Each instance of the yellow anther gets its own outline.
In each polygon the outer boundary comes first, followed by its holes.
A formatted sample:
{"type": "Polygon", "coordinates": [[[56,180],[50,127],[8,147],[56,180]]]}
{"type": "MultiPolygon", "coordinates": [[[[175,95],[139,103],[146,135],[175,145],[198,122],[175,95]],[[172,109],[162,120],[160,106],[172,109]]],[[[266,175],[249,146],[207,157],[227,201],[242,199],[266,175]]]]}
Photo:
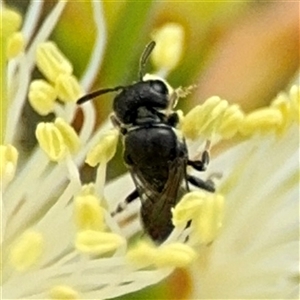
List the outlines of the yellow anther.
{"type": "Polygon", "coordinates": [[[57,94],[53,86],[44,80],[35,80],[31,82],[29,89],[29,101],[34,110],[41,115],[46,115],[54,111],[55,103],[56,97],[57,99],[57,94]]]}
{"type": "Polygon", "coordinates": [[[67,152],[67,148],[62,135],[59,129],[52,123],[39,123],[36,130],[36,137],[42,150],[48,155],[50,160],[54,161],[58,161],[65,157],[65,156],[67,152]]]}
{"type": "Polygon", "coordinates": [[[75,205],[74,210],[75,223],[76,223],[78,230],[90,230],[99,231],[105,229],[104,216],[104,212],[103,208],[99,204],[100,201],[93,195],[87,195],[83,196],[78,196],[75,198],[74,205],[75,205]]]}
{"type": "Polygon", "coordinates": [[[194,191],[196,192],[192,192],[188,193],[182,197],[180,201],[172,210],[172,217],[173,215],[172,221],[175,227],[179,226],[184,225],[189,221],[195,217],[198,213],[207,197],[207,193],[203,191],[194,191]]]}
{"type": "Polygon", "coordinates": [[[213,96],[205,101],[202,105],[199,105],[192,109],[185,117],[183,121],[182,128],[183,133],[185,137],[192,139],[196,139],[200,136],[207,138],[211,138],[211,134],[218,133],[218,129],[222,123],[222,119],[228,107],[228,101],[222,100],[217,96],[213,96]]]}
{"type": "Polygon", "coordinates": [[[291,102],[288,97],[286,93],[280,93],[272,102],[270,107],[274,109],[276,109],[281,112],[282,118],[282,122],[279,128],[278,127],[278,132],[280,133],[284,132],[286,128],[290,125],[293,120],[292,115],[291,102]]]}
{"type": "Polygon", "coordinates": [[[10,145],[0,145],[0,179],[2,183],[4,186],[14,178],[15,173],[17,165],[18,157],[18,152],[17,150],[14,146],[10,145]]]}
{"type": "Polygon", "coordinates": [[[82,90],[76,77],[72,75],[68,74],[60,74],[57,78],[55,82],[55,88],[57,92],[59,99],[64,102],[76,102],[78,99],[82,94],[82,90]]]}
{"type": "Polygon", "coordinates": [[[153,38],[156,42],[156,46],[153,51],[151,58],[155,66],[159,69],[166,70],[168,71],[174,69],[178,64],[181,58],[183,53],[184,41],[184,29],[182,25],[175,23],[168,23],[163,26],[155,31],[152,35],[153,38]]]}
{"type": "Polygon", "coordinates": [[[133,264],[139,267],[144,267],[153,264],[155,257],[157,253],[157,249],[154,245],[149,243],[145,241],[141,241],[134,246],[128,251],[126,256],[129,261],[133,264]]]}
{"type": "Polygon", "coordinates": [[[72,127],[61,118],[57,118],[54,123],[39,123],[36,130],[36,136],[40,146],[46,153],[52,161],[58,161],[64,158],[67,153],[75,153],[79,148],[80,144],[80,140],[73,127],[72,127]]]}
{"type": "Polygon", "coordinates": [[[51,42],[46,42],[39,45],[37,49],[36,56],[37,65],[39,69],[49,81],[55,82],[60,74],[72,74],[73,68],[71,64],[68,60],[58,48],[55,43],[51,42]]]}
{"type": "Polygon", "coordinates": [[[277,132],[280,127],[283,123],[283,117],[281,111],[276,108],[268,107],[264,108],[258,109],[252,112],[245,116],[244,120],[242,122],[239,130],[243,135],[247,136],[252,135],[257,133],[264,134],[271,132],[277,132]]]}
{"type": "Polygon", "coordinates": [[[220,134],[219,129],[222,123],[223,117],[225,114],[229,106],[228,107],[228,102],[225,100],[220,100],[217,105],[213,107],[207,106],[204,104],[203,119],[201,131],[201,135],[205,136],[206,138],[210,138],[214,134],[220,134]],[[208,108],[210,112],[206,114],[206,108],[208,108]]]}
{"type": "Polygon", "coordinates": [[[76,241],[75,242],[75,246],[79,251],[87,254],[96,255],[101,255],[110,252],[114,251],[126,243],[125,239],[119,235],[114,233],[106,232],[102,232],[90,230],[84,230],[86,231],[81,231],[77,233],[76,241]]]}
{"type": "Polygon", "coordinates": [[[233,137],[238,131],[239,127],[242,122],[244,118],[244,114],[241,110],[239,106],[234,104],[235,105],[230,105],[226,110],[222,118],[220,126],[217,132],[224,139],[229,139],[233,137]]]}
{"type": "Polygon", "coordinates": [[[71,126],[61,118],[57,118],[55,121],[54,125],[57,127],[60,132],[63,138],[64,142],[70,153],[75,153],[79,150],[80,144],[80,140],[76,132],[72,126],[71,126]]]}
{"type": "Polygon", "coordinates": [[[299,124],[300,122],[300,89],[299,85],[293,85],[290,90],[289,95],[291,106],[291,118],[299,124]]]}
{"type": "Polygon", "coordinates": [[[224,209],[224,197],[219,194],[210,194],[204,202],[196,218],[194,218],[192,224],[193,230],[191,234],[191,239],[195,238],[201,243],[208,244],[214,241],[222,226],[223,217],[224,209]]]}
{"type": "MultiPolygon", "coordinates": [[[[299,90],[299,86],[295,85],[291,87],[291,88],[288,94],[283,92],[278,95],[272,102],[269,108],[265,108],[254,112],[256,118],[262,118],[261,111],[265,114],[264,119],[267,119],[267,123],[265,125],[264,121],[260,121],[264,125],[260,125],[263,129],[255,129],[254,132],[256,132],[259,130],[263,132],[276,131],[280,134],[284,132],[293,122],[297,122],[299,125],[300,111],[300,106],[299,101],[300,97],[299,90]],[[281,119],[280,115],[281,113],[281,119]]],[[[249,130],[251,135],[251,131],[247,127],[246,133],[242,132],[243,133],[249,135],[249,130]]]]}
{"type": "Polygon", "coordinates": [[[203,108],[199,105],[195,107],[194,107],[184,118],[182,121],[181,128],[183,135],[187,138],[192,139],[196,139],[200,134],[200,130],[198,122],[198,118],[201,114],[201,109],[203,108]]]}
{"type": "Polygon", "coordinates": [[[222,224],[224,205],[224,198],[219,194],[215,194],[209,193],[202,191],[194,191],[185,195],[172,211],[173,217],[172,221],[175,226],[179,226],[185,224],[192,219],[192,229],[191,238],[194,238],[202,243],[206,244],[214,240],[222,224]]]}
{"type": "Polygon", "coordinates": [[[15,32],[9,37],[7,47],[7,58],[10,59],[14,58],[15,57],[20,54],[24,50],[25,42],[24,37],[21,32],[15,32]]]}
{"type": "Polygon", "coordinates": [[[158,248],[155,256],[153,261],[156,266],[159,267],[178,267],[180,268],[185,267],[190,264],[196,259],[197,255],[194,249],[187,245],[182,243],[171,243],[173,244],[163,245],[164,246],[158,248]]]}
{"type": "Polygon", "coordinates": [[[41,256],[43,252],[44,244],[44,240],[42,234],[38,232],[32,230],[28,230],[22,234],[16,243],[12,247],[9,254],[9,260],[12,266],[18,271],[25,271],[37,263],[41,256]]]}
{"type": "Polygon", "coordinates": [[[114,129],[112,129],[104,135],[102,136],[100,140],[95,147],[91,149],[87,155],[86,161],[85,162],[91,166],[93,167],[100,163],[106,163],[110,160],[111,160],[114,155],[115,154],[118,140],[118,134],[119,136],[118,130],[114,129]]]}
{"type": "Polygon", "coordinates": [[[158,267],[182,267],[186,266],[192,262],[196,258],[196,254],[194,250],[190,246],[180,243],[174,243],[158,247],[148,242],[142,241],[129,250],[126,256],[129,261],[133,264],[139,267],[145,267],[150,265],[154,265],[158,267]]]}
{"type": "Polygon", "coordinates": [[[20,14],[17,12],[10,9],[5,8],[1,7],[1,16],[0,29],[0,33],[1,39],[9,37],[12,33],[16,32],[20,27],[22,22],[22,18],[20,14]]]}
{"type": "Polygon", "coordinates": [[[58,286],[54,286],[49,292],[50,299],[57,300],[71,300],[80,299],[80,296],[78,292],[71,287],[66,285],[56,285],[58,286]]]}

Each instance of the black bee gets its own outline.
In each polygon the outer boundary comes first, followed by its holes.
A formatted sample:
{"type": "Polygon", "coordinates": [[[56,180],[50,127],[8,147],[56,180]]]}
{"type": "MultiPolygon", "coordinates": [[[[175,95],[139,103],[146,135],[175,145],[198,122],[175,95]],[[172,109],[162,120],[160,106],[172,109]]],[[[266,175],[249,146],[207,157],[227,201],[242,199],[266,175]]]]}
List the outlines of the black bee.
{"type": "Polygon", "coordinates": [[[213,181],[204,181],[187,173],[187,166],[191,166],[200,171],[204,171],[209,161],[209,153],[204,151],[200,160],[194,161],[189,160],[185,141],[178,137],[176,127],[179,120],[178,114],[171,109],[176,99],[176,93],[170,93],[166,84],[161,80],[143,80],[145,67],[147,60],[155,46],[155,42],[151,41],[146,47],[140,59],[139,74],[139,81],[131,85],[98,90],[79,99],[76,103],[81,104],[91,99],[108,92],[121,91],[114,99],[113,106],[113,113],[111,117],[113,124],[118,127],[123,137],[124,151],[124,161],[133,179],[135,186],[135,190],[127,196],[124,202],[117,207],[115,213],[121,212],[127,204],[140,197],[141,202],[141,218],[145,232],[157,243],[163,242],[170,234],[173,228],[171,210],[185,193],[189,191],[189,183],[210,192],[215,192],[213,181]]]}

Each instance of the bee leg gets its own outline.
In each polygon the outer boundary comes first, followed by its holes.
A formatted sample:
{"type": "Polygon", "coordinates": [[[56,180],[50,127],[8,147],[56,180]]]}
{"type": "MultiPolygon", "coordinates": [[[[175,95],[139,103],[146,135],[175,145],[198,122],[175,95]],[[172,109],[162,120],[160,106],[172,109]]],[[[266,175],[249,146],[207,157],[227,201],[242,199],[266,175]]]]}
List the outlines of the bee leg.
{"type": "Polygon", "coordinates": [[[120,122],[113,113],[112,115],[111,113],[110,118],[110,119],[114,127],[119,129],[121,127],[121,123],[120,122]]]}
{"type": "Polygon", "coordinates": [[[135,190],[128,195],[122,203],[119,203],[115,211],[110,214],[113,216],[114,216],[119,213],[123,211],[129,203],[133,201],[139,197],[139,194],[136,188],[135,190]]]}
{"type": "Polygon", "coordinates": [[[202,180],[196,177],[191,175],[187,175],[187,181],[193,185],[200,188],[210,192],[215,192],[215,186],[213,181],[209,179],[205,181],[202,180]]]}
{"type": "Polygon", "coordinates": [[[127,133],[127,129],[121,126],[123,125],[121,123],[114,114],[111,114],[110,117],[110,119],[114,127],[118,129],[121,133],[123,135],[125,135],[127,133]]]}
{"type": "Polygon", "coordinates": [[[175,112],[171,113],[169,116],[168,114],[167,120],[167,124],[173,127],[176,127],[178,125],[179,121],[179,117],[177,113],[178,112],[175,112]]]}
{"type": "Polygon", "coordinates": [[[194,161],[188,160],[188,165],[191,166],[198,171],[205,171],[210,160],[209,152],[206,150],[202,153],[201,160],[196,160],[194,161]]]}

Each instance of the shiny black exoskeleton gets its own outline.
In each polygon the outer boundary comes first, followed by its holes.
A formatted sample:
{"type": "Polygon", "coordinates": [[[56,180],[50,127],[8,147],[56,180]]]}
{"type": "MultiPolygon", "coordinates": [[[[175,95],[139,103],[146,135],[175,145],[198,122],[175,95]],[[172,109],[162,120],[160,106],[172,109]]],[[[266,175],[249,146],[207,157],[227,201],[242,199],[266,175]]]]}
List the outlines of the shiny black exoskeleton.
{"type": "Polygon", "coordinates": [[[114,99],[113,108],[114,112],[111,118],[114,125],[118,127],[123,136],[124,152],[124,160],[131,174],[136,188],[117,208],[115,213],[121,212],[127,204],[138,198],[141,200],[141,217],[145,232],[157,243],[163,242],[170,234],[173,228],[171,210],[189,189],[189,183],[213,193],[215,189],[211,180],[205,181],[187,174],[186,170],[189,165],[200,171],[204,171],[209,161],[209,155],[207,151],[203,152],[201,160],[191,162],[188,157],[188,151],[184,140],[178,137],[176,127],[179,119],[177,113],[172,111],[175,93],[171,95],[166,84],[161,80],[151,80],[143,81],[143,73],[146,62],[156,43],[151,41],[144,51],[140,61],[140,81],[131,85],[99,90],[83,97],[78,100],[80,104],[102,94],[113,91],[122,90],[114,99]]]}

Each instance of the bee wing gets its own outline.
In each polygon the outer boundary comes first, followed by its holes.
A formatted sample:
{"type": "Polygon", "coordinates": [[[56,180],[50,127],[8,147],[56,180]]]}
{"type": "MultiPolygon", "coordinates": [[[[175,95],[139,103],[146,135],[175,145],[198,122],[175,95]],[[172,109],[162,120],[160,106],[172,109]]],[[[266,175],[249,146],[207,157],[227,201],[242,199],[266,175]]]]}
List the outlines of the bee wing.
{"type": "Polygon", "coordinates": [[[150,183],[144,178],[143,174],[138,168],[134,167],[133,167],[129,169],[134,183],[138,192],[141,202],[144,203],[148,200],[152,202],[154,202],[160,194],[151,183],[150,183]]]}
{"type": "Polygon", "coordinates": [[[173,207],[179,200],[178,198],[179,196],[179,191],[181,187],[182,182],[185,177],[186,173],[186,161],[183,157],[179,157],[173,161],[172,162],[169,167],[169,176],[165,186],[161,194],[161,199],[163,199],[162,203],[164,203],[164,205],[168,205],[173,207]]]}
{"type": "Polygon", "coordinates": [[[158,191],[153,184],[145,179],[142,172],[138,168],[132,167],[130,171],[132,177],[141,199],[142,203],[146,203],[146,200],[149,204],[151,203],[156,206],[156,209],[160,209],[158,206],[161,206],[162,210],[165,205],[173,206],[177,203],[178,199],[178,193],[181,186],[182,181],[185,176],[186,165],[186,161],[183,157],[179,157],[172,161],[169,165],[168,178],[166,182],[162,191],[158,191]]]}

